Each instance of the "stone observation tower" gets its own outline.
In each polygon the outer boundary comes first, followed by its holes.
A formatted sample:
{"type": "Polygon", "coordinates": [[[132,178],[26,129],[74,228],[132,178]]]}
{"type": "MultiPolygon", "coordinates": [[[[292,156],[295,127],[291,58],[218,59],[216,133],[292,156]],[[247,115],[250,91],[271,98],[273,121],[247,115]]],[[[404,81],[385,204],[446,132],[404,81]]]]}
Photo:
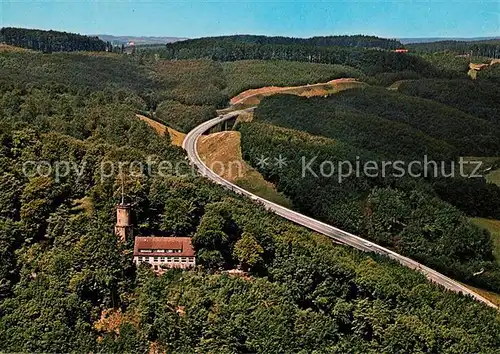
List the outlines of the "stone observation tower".
{"type": "Polygon", "coordinates": [[[115,234],[121,242],[125,242],[133,237],[132,231],[131,216],[131,205],[122,203],[117,205],[117,218],[115,228],[115,234]]]}

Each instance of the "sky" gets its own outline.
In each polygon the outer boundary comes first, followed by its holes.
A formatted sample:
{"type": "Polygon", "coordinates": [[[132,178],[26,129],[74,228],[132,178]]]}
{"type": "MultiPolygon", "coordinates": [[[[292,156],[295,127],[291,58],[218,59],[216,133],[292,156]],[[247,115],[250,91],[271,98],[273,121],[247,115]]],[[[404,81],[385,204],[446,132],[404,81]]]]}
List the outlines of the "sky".
{"type": "Polygon", "coordinates": [[[96,34],[185,37],[191,38],[217,35],[238,34],[257,34],[305,37],[322,35],[363,34],[392,38],[447,37],[481,37],[500,36],[500,0],[493,1],[469,0],[464,1],[446,0],[362,0],[296,1],[292,0],[270,1],[223,1],[197,0],[191,1],[145,0],[0,0],[0,27],[8,26],[60,30],[85,34],[96,34]]]}

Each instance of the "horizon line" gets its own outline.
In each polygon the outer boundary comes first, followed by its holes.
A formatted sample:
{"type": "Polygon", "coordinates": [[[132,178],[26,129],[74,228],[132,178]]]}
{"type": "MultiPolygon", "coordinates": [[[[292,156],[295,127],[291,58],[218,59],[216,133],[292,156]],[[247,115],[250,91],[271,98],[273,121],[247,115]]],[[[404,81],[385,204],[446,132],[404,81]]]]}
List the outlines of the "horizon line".
{"type": "Polygon", "coordinates": [[[10,27],[46,31],[53,31],[71,33],[88,36],[102,36],[125,37],[134,37],[138,38],[142,37],[157,38],[172,38],[188,40],[193,39],[216,37],[235,36],[254,36],[277,37],[307,39],[318,37],[341,36],[371,36],[385,39],[396,40],[417,39],[415,40],[426,39],[451,40],[466,40],[489,39],[500,39],[499,35],[487,36],[464,37],[462,36],[426,36],[418,37],[410,36],[406,37],[402,36],[401,37],[393,36],[384,36],[376,34],[360,33],[344,33],[322,34],[307,36],[278,35],[274,34],[261,34],[241,33],[219,34],[210,35],[195,37],[190,37],[174,35],[146,35],[140,34],[124,35],[105,33],[88,33],[68,30],[51,28],[39,28],[11,25],[7,25],[0,28],[6,28],[10,27]]]}

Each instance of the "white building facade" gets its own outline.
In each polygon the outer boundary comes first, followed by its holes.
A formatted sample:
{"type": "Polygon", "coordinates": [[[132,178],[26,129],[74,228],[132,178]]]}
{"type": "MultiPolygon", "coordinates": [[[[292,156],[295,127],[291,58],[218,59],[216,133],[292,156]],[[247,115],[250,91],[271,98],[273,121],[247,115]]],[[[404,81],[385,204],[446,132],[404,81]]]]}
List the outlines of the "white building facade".
{"type": "Polygon", "coordinates": [[[196,266],[196,255],[191,243],[191,238],[187,237],[136,237],[134,247],[134,263],[138,264],[143,263],[147,263],[151,265],[154,271],[159,272],[165,269],[172,268],[190,268],[196,266]]]}

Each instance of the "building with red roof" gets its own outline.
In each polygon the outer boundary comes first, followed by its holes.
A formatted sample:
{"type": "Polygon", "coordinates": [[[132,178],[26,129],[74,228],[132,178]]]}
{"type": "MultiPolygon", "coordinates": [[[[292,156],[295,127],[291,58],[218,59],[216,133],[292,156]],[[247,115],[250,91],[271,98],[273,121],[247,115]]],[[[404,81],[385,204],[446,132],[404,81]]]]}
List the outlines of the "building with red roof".
{"type": "Polygon", "coordinates": [[[196,265],[195,251],[193,249],[190,237],[136,237],[134,244],[134,263],[139,264],[144,262],[150,264],[155,271],[160,271],[165,268],[190,268],[196,265]]]}

